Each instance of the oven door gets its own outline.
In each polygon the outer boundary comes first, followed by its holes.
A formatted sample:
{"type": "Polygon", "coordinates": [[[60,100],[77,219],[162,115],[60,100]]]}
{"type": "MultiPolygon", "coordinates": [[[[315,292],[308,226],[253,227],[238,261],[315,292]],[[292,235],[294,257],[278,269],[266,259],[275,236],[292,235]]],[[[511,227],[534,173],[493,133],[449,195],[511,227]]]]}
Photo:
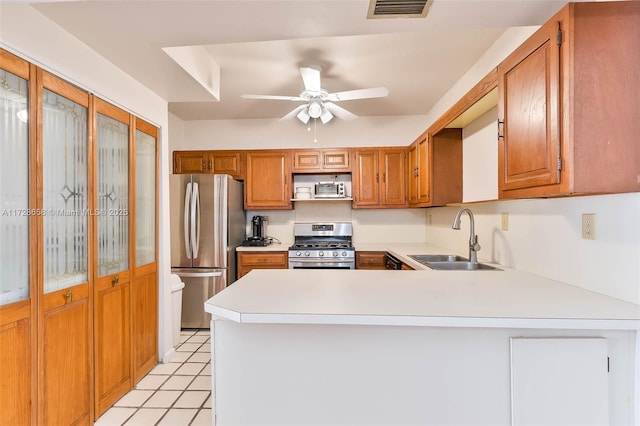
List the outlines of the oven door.
{"type": "Polygon", "coordinates": [[[329,261],[314,259],[297,259],[289,259],[289,269],[355,269],[355,262],[351,261],[329,261]]]}

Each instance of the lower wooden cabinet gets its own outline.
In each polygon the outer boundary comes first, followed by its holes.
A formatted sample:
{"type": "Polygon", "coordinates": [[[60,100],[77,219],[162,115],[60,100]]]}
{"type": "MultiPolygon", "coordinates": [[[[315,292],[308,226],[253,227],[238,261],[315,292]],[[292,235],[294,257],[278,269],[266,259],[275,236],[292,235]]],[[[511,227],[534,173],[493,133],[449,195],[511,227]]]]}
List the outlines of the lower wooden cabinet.
{"type": "Polygon", "coordinates": [[[401,270],[415,270],[414,268],[405,263],[402,263],[401,270]]]}
{"type": "Polygon", "coordinates": [[[384,270],[386,269],[385,259],[386,257],[386,251],[356,251],[356,269],[384,270]]]}
{"type": "Polygon", "coordinates": [[[259,251],[253,251],[249,252],[237,252],[238,278],[240,278],[249,272],[254,269],[288,269],[288,252],[286,251],[279,252],[269,251],[257,252],[259,251]]]}

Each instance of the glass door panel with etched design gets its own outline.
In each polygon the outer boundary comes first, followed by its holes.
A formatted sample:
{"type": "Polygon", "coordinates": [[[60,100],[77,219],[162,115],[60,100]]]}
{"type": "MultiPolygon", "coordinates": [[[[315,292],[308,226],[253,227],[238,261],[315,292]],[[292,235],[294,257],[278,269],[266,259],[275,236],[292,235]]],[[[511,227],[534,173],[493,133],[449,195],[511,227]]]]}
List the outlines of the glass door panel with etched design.
{"type": "Polygon", "coordinates": [[[0,70],[0,243],[0,302],[0,306],[29,298],[29,162],[28,89],[28,81],[5,70],[0,70]]]}
{"type": "Polygon", "coordinates": [[[98,195],[98,276],[105,276],[129,269],[129,126],[105,115],[97,114],[98,177],[97,181],[98,195]]]}
{"type": "Polygon", "coordinates": [[[136,267],[155,262],[156,258],[156,138],[136,129],[136,174],[136,220],[136,234],[135,255],[136,267]]]}
{"type": "Polygon", "coordinates": [[[71,287],[88,281],[88,266],[87,262],[88,244],[88,199],[87,195],[88,181],[87,124],[88,113],[87,108],[44,88],[43,93],[43,133],[42,137],[43,155],[43,211],[47,213],[43,217],[44,263],[44,292],[47,293],[71,287]]]}

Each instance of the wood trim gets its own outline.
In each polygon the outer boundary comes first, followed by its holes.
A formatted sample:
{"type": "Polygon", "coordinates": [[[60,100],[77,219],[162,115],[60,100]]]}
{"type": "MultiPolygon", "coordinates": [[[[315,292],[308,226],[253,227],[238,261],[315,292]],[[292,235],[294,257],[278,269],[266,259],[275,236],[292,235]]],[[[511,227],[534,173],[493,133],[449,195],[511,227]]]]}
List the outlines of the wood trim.
{"type": "Polygon", "coordinates": [[[457,102],[431,125],[428,130],[430,133],[435,134],[439,132],[443,129],[450,123],[490,92],[498,86],[498,78],[497,67],[493,69],[472,88],[457,102]]]}
{"type": "Polygon", "coordinates": [[[32,64],[5,50],[0,48],[0,68],[10,72],[24,79],[29,80],[34,76],[32,68],[32,64]]]}
{"type": "Polygon", "coordinates": [[[0,327],[7,324],[18,321],[22,319],[27,318],[31,315],[31,298],[4,305],[0,307],[0,327]]]}

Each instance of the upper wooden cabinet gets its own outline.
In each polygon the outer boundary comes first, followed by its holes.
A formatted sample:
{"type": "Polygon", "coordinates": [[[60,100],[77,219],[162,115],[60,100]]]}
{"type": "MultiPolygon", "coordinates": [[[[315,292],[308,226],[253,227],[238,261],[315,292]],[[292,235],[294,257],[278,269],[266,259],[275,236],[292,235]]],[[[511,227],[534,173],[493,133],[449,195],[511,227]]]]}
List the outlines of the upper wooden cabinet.
{"type": "Polygon", "coordinates": [[[291,176],[290,151],[284,150],[264,150],[260,151],[246,151],[245,205],[245,209],[291,209],[291,176]]]}
{"type": "Polygon", "coordinates": [[[210,151],[212,158],[212,171],[209,173],[222,174],[228,174],[237,180],[244,180],[244,165],[245,161],[244,157],[245,155],[243,151],[230,151],[220,150],[218,151],[210,151]]]}
{"type": "Polygon", "coordinates": [[[451,203],[462,201],[462,130],[458,128],[441,129],[437,134],[432,135],[428,132],[423,133],[409,148],[409,165],[407,174],[409,185],[409,207],[441,206],[451,203]]]}
{"type": "Polygon", "coordinates": [[[498,68],[499,160],[499,198],[513,198],[555,196],[585,193],[640,192],[640,127],[637,123],[640,116],[640,80],[636,77],[640,64],[640,56],[629,52],[640,52],[640,28],[638,21],[640,2],[597,2],[593,3],[569,3],[500,64],[498,68]]]}
{"type": "Polygon", "coordinates": [[[350,149],[346,148],[339,148],[335,149],[317,149],[293,150],[293,172],[297,173],[314,172],[312,173],[325,172],[351,172],[350,157],[350,149]]]}
{"type": "Polygon", "coordinates": [[[406,174],[407,152],[406,148],[382,148],[376,149],[372,148],[356,149],[353,154],[355,169],[353,175],[353,208],[400,208],[407,207],[406,184],[406,174]]]}
{"type": "Polygon", "coordinates": [[[244,179],[244,152],[231,150],[217,150],[215,151],[174,151],[173,155],[174,167],[174,173],[179,174],[202,173],[229,174],[235,179],[240,180],[244,179]]]}

